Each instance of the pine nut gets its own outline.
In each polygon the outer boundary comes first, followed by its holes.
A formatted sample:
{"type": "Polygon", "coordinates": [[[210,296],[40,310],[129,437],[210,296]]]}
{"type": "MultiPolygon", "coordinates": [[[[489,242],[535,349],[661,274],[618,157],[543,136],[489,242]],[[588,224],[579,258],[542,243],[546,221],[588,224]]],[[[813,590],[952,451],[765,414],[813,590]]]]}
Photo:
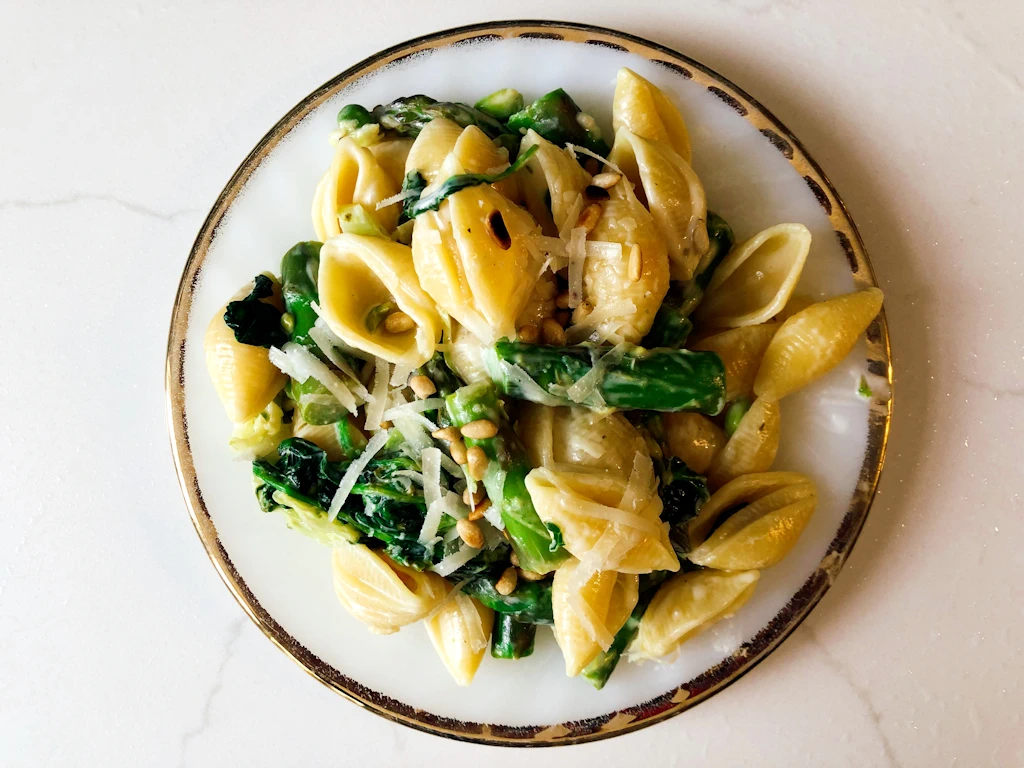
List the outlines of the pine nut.
{"type": "Polygon", "coordinates": [[[418,375],[413,377],[409,380],[408,384],[419,399],[425,399],[436,393],[436,386],[430,378],[424,375],[418,375]]]}
{"type": "Polygon", "coordinates": [[[513,566],[519,566],[520,562],[515,552],[510,553],[509,559],[513,566]]]}
{"type": "Polygon", "coordinates": [[[484,536],[479,526],[474,522],[467,519],[459,519],[456,525],[458,533],[461,539],[469,546],[476,549],[481,549],[484,545],[484,536]]]}
{"type": "Polygon", "coordinates": [[[487,510],[491,507],[491,503],[489,499],[485,499],[473,508],[468,516],[468,520],[475,521],[484,517],[487,510]]]}
{"type": "Polygon", "coordinates": [[[605,190],[609,189],[619,182],[622,178],[620,174],[613,172],[606,172],[598,174],[592,178],[591,183],[594,186],[605,190]]]}
{"type": "Polygon", "coordinates": [[[474,491],[470,491],[468,487],[464,490],[462,497],[463,501],[466,505],[471,507],[478,506],[486,499],[486,490],[482,485],[478,485],[474,491]]]}
{"type": "Polygon", "coordinates": [[[533,344],[537,342],[539,337],[539,332],[536,326],[531,324],[526,324],[519,329],[518,334],[519,341],[526,343],[533,344]]]}
{"type": "Polygon", "coordinates": [[[473,446],[467,450],[467,463],[470,475],[474,480],[481,481],[489,463],[489,459],[483,449],[478,446],[473,446]]]}
{"type": "Polygon", "coordinates": [[[402,311],[395,311],[386,317],[383,324],[385,331],[395,334],[409,331],[415,328],[415,323],[411,317],[402,311]]]}
{"type": "Polygon", "coordinates": [[[434,431],[431,435],[434,439],[446,441],[450,442],[459,440],[460,436],[458,428],[453,426],[448,426],[434,431]]]}
{"type": "Polygon", "coordinates": [[[595,228],[602,214],[602,207],[597,203],[591,203],[583,209],[576,223],[576,227],[583,227],[588,234],[595,228]]]}
{"type": "Polygon", "coordinates": [[[545,579],[545,574],[542,574],[520,568],[518,574],[518,576],[526,581],[534,582],[545,579]]]}
{"type": "Polygon", "coordinates": [[[545,318],[542,324],[542,336],[545,344],[556,346],[564,346],[566,342],[566,338],[565,331],[555,318],[545,318]]]}
{"type": "Polygon", "coordinates": [[[461,434],[465,437],[474,440],[480,440],[492,438],[498,433],[498,426],[488,419],[480,419],[469,423],[460,428],[461,434]]]}
{"type": "Polygon", "coordinates": [[[514,590],[517,584],[518,578],[518,574],[515,567],[510,567],[505,570],[500,578],[495,584],[495,588],[498,593],[504,596],[511,594],[514,590]]]}
{"type": "Polygon", "coordinates": [[[572,313],[572,324],[580,324],[583,320],[593,312],[593,306],[588,300],[583,300],[572,313]]]}
{"type": "Polygon", "coordinates": [[[638,282],[642,276],[642,253],[639,244],[635,243],[630,250],[629,265],[629,279],[633,282],[638,282]]]}
{"type": "Polygon", "coordinates": [[[560,326],[564,328],[568,326],[573,313],[567,309],[566,309],[556,311],[554,317],[560,326]]]}
{"type": "Polygon", "coordinates": [[[459,440],[453,440],[448,447],[452,458],[458,465],[466,465],[468,460],[468,453],[465,445],[459,440]]]}
{"type": "Polygon", "coordinates": [[[555,299],[555,306],[560,309],[565,309],[570,307],[570,294],[566,291],[557,295],[555,299]]]}

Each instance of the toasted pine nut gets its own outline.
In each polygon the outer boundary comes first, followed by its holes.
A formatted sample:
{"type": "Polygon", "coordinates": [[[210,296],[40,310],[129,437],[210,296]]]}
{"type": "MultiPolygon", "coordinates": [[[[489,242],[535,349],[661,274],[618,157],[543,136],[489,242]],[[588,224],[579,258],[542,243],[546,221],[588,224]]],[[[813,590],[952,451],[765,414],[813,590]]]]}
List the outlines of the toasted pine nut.
{"type": "Polygon", "coordinates": [[[510,567],[505,570],[500,578],[495,585],[496,591],[500,594],[506,596],[513,592],[517,584],[518,578],[518,574],[515,567],[510,567]]]}
{"type": "Polygon", "coordinates": [[[591,183],[592,185],[606,190],[609,189],[619,182],[622,178],[620,174],[613,172],[604,172],[598,174],[592,178],[591,183]]]}
{"type": "Polygon", "coordinates": [[[409,380],[408,384],[419,399],[425,399],[436,393],[436,386],[430,378],[424,375],[418,375],[413,377],[409,380]]]}
{"type": "Polygon", "coordinates": [[[457,464],[462,465],[467,464],[468,458],[468,453],[465,445],[459,440],[453,440],[448,447],[452,458],[457,464]]]}
{"type": "Polygon", "coordinates": [[[383,429],[391,429],[393,426],[393,422],[389,420],[385,420],[380,423],[380,427],[383,429]]]}
{"type": "Polygon", "coordinates": [[[453,426],[448,426],[434,431],[431,435],[434,439],[452,442],[459,440],[460,436],[458,428],[453,426]]]}
{"type": "Polygon", "coordinates": [[[456,525],[458,533],[461,539],[469,546],[476,549],[481,549],[484,545],[484,536],[479,526],[474,522],[467,519],[459,519],[456,525]]]}
{"type": "Polygon", "coordinates": [[[485,499],[473,508],[468,516],[468,520],[475,521],[484,517],[487,510],[491,507],[491,503],[489,499],[485,499]]]}
{"type": "Polygon", "coordinates": [[[467,463],[470,475],[474,480],[481,481],[489,463],[489,459],[483,449],[478,446],[473,446],[468,449],[467,454],[467,463]]]}
{"type": "Polygon", "coordinates": [[[565,309],[570,307],[570,294],[566,291],[557,295],[555,299],[555,306],[560,309],[565,309]]]}
{"type": "Polygon", "coordinates": [[[518,574],[519,577],[527,581],[533,582],[541,580],[545,578],[545,574],[542,574],[520,568],[518,574]]]}
{"type": "Polygon", "coordinates": [[[560,326],[564,328],[568,326],[572,316],[572,312],[568,309],[556,310],[554,317],[560,326]]]}
{"type": "Polygon", "coordinates": [[[555,318],[545,318],[542,324],[542,336],[545,344],[556,346],[564,346],[566,342],[566,338],[564,330],[555,318]]]}
{"type": "Polygon", "coordinates": [[[486,498],[486,489],[481,485],[477,485],[475,491],[471,491],[468,487],[464,490],[462,497],[464,503],[468,506],[472,507],[479,506],[486,498]]]}
{"type": "Polygon", "coordinates": [[[390,333],[400,333],[412,330],[415,326],[415,321],[408,315],[401,311],[395,311],[387,316],[383,323],[384,330],[390,333]]]}
{"type": "Polygon", "coordinates": [[[498,433],[498,427],[491,421],[487,419],[478,419],[461,427],[461,434],[465,437],[474,440],[479,440],[492,438],[498,433]]]}
{"type": "Polygon", "coordinates": [[[518,557],[514,551],[510,554],[509,559],[513,566],[519,566],[519,561],[518,557]]]}
{"type": "Polygon", "coordinates": [[[638,282],[642,276],[642,253],[639,244],[635,243],[630,250],[629,265],[629,279],[633,282],[638,282]]]}
{"type": "Polygon", "coordinates": [[[539,333],[537,327],[531,324],[526,324],[519,329],[518,336],[519,341],[531,344],[536,343],[539,337],[539,333]]]}
{"type": "Polygon", "coordinates": [[[573,324],[578,324],[593,312],[593,306],[588,300],[583,300],[572,313],[572,320],[573,324]]]}
{"type": "Polygon", "coordinates": [[[596,203],[591,203],[584,208],[576,222],[576,227],[583,227],[588,234],[595,228],[602,214],[602,208],[600,204],[596,203]]]}

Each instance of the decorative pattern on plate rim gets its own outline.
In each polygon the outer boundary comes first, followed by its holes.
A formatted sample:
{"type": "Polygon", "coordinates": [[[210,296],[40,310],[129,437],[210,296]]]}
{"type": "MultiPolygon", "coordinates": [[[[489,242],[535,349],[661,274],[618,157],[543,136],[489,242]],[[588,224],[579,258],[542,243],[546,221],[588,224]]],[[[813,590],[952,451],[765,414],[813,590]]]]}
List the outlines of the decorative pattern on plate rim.
{"type": "Polygon", "coordinates": [[[597,740],[634,731],[681,713],[731,684],[765,658],[803,621],[831,585],[851,551],[868,515],[883,465],[892,412],[892,374],[888,330],[883,310],[867,330],[868,370],[887,379],[890,391],[888,399],[874,398],[870,405],[868,438],[858,482],[845,515],[821,563],[787,605],[755,637],[715,667],[643,703],[586,720],[518,727],[470,722],[438,716],[409,706],[364,686],[324,662],[291,636],[259,603],[231,562],[205,505],[192,460],[184,401],[185,379],[185,340],[193,293],[219,223],[254,171],[282,138],[312,110],[361,77],[409,56],[458,43],[518,37],[592,44],[640,55],[708,89],[755,127],[782,154],[806,182],[830,220],[859,290],[877,284],[859,233],[834,188],[797,139],[768,110],[734,84],[698,62],[661,45],[626,33],[572,22],[506,21],[471,25],[431,34],[388,48],[346,70],[306,97],[269,131],[237,169],[206,218],[189,255],[175,300],[168,341],[165,382],[172,449],[179,481],[197,533],[217,571],[240,605],[266,636],[312,676],[356,704],[403,725],[453,739],[503,746],[548,746],[597,740]]]}

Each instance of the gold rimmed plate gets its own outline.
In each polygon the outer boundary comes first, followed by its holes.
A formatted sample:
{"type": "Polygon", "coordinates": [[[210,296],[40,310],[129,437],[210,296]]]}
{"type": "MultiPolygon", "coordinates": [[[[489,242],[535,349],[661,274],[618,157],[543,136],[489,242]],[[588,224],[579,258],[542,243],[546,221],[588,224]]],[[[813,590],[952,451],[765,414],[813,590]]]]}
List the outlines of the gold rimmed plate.
{"type": "Polygon", "coordinates": [[[515,662],[486,659],[472,687],[461,690],[449,678],[420,626],[387,637],[372,635],[343,611],[332,593],[329,550],[288,530],[277,515],[262,515],[251,495],[248,465],[232,460],[226,442],[231,429],[205,371],[201,336],[217,308],[254,274],[277,267],[284,252],[297,241],[311,239],[310,203],[316,183],[331,159],[328,137],[339,107],[352,101],[370,106],[414,93],[468,102],[501,87],[515,87],[531,98],[562,86],[608,130],[615,71],[627,65],[658,84],[679,103],[691,131],[695,168],[705,185],[710,207],[730,222],[740,240],[771,224],[798,220],[810,228],[814,242],[797,292],[822,297],[875,285],[873,273],[856,228],[831,184],[792,134],[744,91],[699,63],[655,43],[616,31],[568,23],[514,21],[473,25],[430,35],[387,49],[350,68],[306,97],[267,133],[230,179],[203,225],[186,263],[173,312],[168,343],[166,381],[172,448],[182,490],[198,535],[225,584],[264,634],[314,677],[355,703],[402,724],[447,737],[499,745],[546,746],[606,738],[660,722],[703,701],[750,670],[798,626],[829,587],[850,552],[866,518],[882,466],[892,406],[888,335],[884,313],[873,322],[865,337],[839,369],[784,402],[782,445],[775,467],[809,473],[819,485],[820,507],[797,547],[783,563],[763,573],[758,592],[738,614],[685,645],[677,659],[665,664],[621,664],[602,692],[565,677],[558,649],[545,631],[533,657],[515,662]],[[870,400],[856,392],[862,374],[879,384],[870,400]]]}

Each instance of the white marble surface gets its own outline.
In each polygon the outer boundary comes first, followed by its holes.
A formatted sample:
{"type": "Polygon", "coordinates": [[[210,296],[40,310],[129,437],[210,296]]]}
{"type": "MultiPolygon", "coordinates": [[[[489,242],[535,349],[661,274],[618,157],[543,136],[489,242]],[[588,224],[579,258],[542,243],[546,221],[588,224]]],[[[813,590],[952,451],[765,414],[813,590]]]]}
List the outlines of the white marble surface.
{"type": "Polygon", "coordinates": [[[1024,277],[1022,195],[1024,108],[1024,8],[1018,2],[934,2],[755,0],[678,4],[636,0],[630,4],[545,2],[451,2],[428,14],[413,2],[248,4],[194,2],[141,4],[31,3],[0,3],[0,261],[4,269],[0,442],[0,765],[521,765],[514,751],[460,744],[404,729],[350,706],[296,668],[244,617],[215,574],[191,528],[173,475],[164,424],[162,376],[167,321],[181,266],[206,210],[243,155],[281,114],[317,84],[381,47],[446,26],[509,16],[581,19],[653,38],[705,62],[751,91],[799,135],[833,180],[859,224],[886,295],[897,372],[896,415],[880,494],[859,544],[839,580],[807,622],[771,657],[733,687],[677,719],[609,742],[530,753],[534,765],[1009,766],[1024,765],[1024,667],[1018,658],[1024,635],[1021,502],[1024,417],[1024,277]]]}

